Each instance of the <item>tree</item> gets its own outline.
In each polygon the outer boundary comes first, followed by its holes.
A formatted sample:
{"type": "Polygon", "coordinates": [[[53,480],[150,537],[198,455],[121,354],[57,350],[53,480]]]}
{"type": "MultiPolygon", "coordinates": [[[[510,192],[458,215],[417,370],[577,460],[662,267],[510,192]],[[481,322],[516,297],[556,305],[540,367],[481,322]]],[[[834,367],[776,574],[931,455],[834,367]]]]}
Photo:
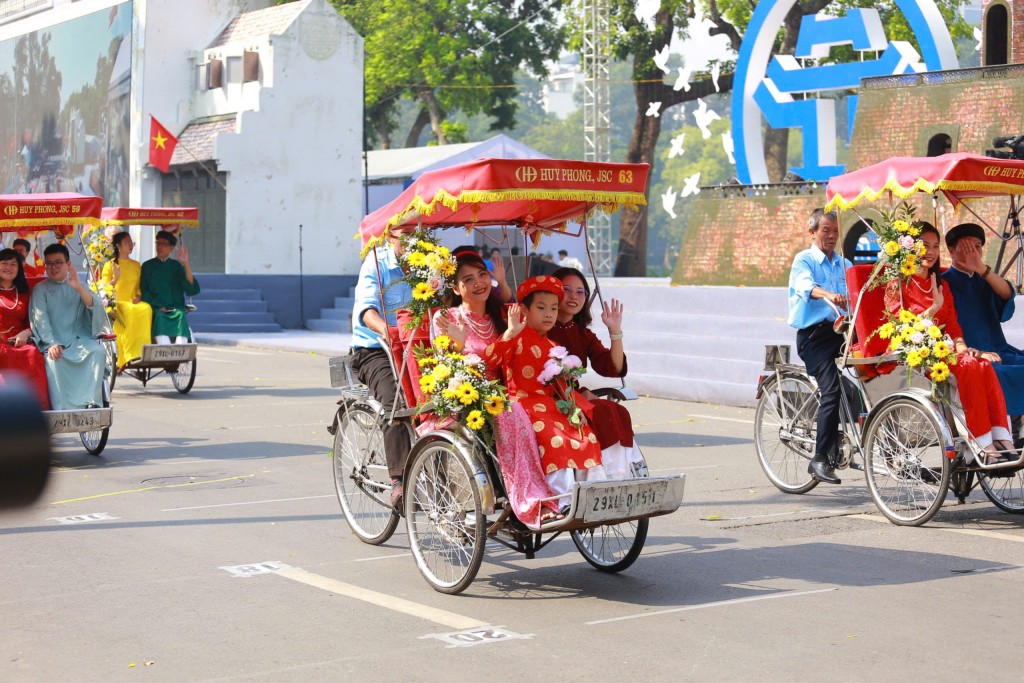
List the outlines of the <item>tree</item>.
{"type": "Polygon", "coordinates": [[[562,0],[436,0],[427,4],[413,0],[331,0],[335,7],[365,39],[365,97],[368,129],[382,148],[390,148],[397,119],[396,106],[400,97],[415,100],[420,109],[405,138],[405,146],[415,146],[428,125],[437,144],[449,143],[448,130],[455,130],[448,119],[458,111],[470,116],[480,112],[492,118],[491,130],[511,128],[515,124],[517,88],[509,87],[521,67],[538,74],[546,74],[546,63],[557,56],[564,44],[564,30],[556,19],[562,0]]]}

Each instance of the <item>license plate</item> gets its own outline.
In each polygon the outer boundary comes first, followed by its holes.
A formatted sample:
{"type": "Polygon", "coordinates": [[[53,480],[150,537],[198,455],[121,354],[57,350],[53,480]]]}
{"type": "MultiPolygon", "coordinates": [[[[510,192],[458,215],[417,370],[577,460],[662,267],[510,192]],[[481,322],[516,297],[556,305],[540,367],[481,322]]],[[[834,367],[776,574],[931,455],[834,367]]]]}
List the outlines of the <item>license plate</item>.
{"type": "Polygon", "coordinates": [[[95,409],[47,411],[44,414],[47,420],[49,433],[54,434],[93,431],[112,426],[112,410],[108,408],[95,409]]]}
{"type": "Polygon", "coordinates": [[[665,498],[668,482],[663,479],[646,482],[634,482],[620,485],[595,487],[586,491],[584,513],[584,522],[597,522],[641,516],[660,510],[665,498]]]}
{"type": "Polygon", "coordinates": [[[187,362],[195,359],[196,348],[196,344],[156,345],[144,345],[141,362],[145,364],[176,363],[187,362]]]}

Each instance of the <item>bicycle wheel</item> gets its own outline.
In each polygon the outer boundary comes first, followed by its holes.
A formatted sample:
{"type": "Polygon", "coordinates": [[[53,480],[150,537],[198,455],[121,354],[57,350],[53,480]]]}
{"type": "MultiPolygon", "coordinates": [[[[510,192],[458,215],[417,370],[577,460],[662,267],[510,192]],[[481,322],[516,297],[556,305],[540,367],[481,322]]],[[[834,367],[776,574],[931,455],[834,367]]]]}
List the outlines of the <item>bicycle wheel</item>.
{"type": "Polygon", "coordinates": [[[176,372],[170,373],[172,382],[177,391],[182,394],[187,394],[193,387],[196,375],[197,365],[197,360],[184,362],[179,364],[176,372]]]}
{"type": "Polygon", "coordinates": [[[360,540],[371,545],[379,545],[391,537],[399,523],[399,516],[390,503],[390,479],[386,462],[381,422],[382,418],[372,404],[356,402],[338,411],[333,453],[334,475],[337,496],[347,523],[360,540]]]}
{"type": "Polygon", "coordinates": [[[416,454],[406,471],[405,512],[410,543],[418,569],[434,589],[442,593],[457,594],[464,590],[474,579],[482,562],[486,539],[486,518],[482,508],[481,495],[473,473],[466,462],[447,441],[436,441],[429,444],[416,454]]]}
{"type": "Polygon", "coordinates": [[[614,573],[624,570],[633,564],[639,556],[644,546],[649,526],[649,519],[645,518],[613,525],[605,525],[582,530],[574,530],[569,533],[578,550],[591,565],[602,572],[614,573]]]}
{"type": "Polygon", "coordinates": [[[106,367],[109,374],[109,387],[111,391],[114,387],[117,375],[117,351],[115,342],[104,342],[106,363],[106,367]]]}
{"type": "MultiPolygon", "coordinates": [[[[104,449],[107,443],[109,434],[109,426],[102,429],[86,432],[80,432],[79,436],[85,450],[92,455],[99,456],[104,449]]],[[[109,407],[109,395],[111,383],[109,378],[104,378],[103,395],[103,407],[109,407]]]]}
{"type": "Polygon", "coordinates": [[[1024,469],[1017,469],[1012,471],[1008,471],[1004,474],[979,472],[978,477],[979,483],[983,491],[990,501],[1003,511],[1014,514],[1024,514],[1024,469]]]}
{"type": "Polygon", "coordinates": [[[949,486],[950,469],[941,428],[932,415],[918,399],[898,398],[881,406],[877,413],[869,416],[864,442],[865,450],[865,473],[870,493],[879,510],[893,523],[899,525],[918,526],[930,520],[942,506],[949,486]]]}
{"type": "Polygon", "coordinates": [[[764,384],[755,415],[755,445],[760,465],[771,482],[784,493],[801,494],[814,488],[819,482],[808,473],[808,465],[814,454],[817,416],[819,401],[816,389],[808,378],[794,375],[784,375],[777,379],[770,379],[764,384]]]}

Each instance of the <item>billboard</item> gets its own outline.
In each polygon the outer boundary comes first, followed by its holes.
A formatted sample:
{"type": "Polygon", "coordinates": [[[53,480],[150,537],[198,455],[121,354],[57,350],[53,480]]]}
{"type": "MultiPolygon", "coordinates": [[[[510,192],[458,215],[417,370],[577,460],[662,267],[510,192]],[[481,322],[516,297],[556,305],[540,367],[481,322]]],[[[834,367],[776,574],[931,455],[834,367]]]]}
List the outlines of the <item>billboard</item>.
{"type": "Polygon", "coordinates": [[[103,197],[105,205],[128,204],[132,2],[124,2],[119,5],[0,42],[0,193],[74,192],[103,197]]]}

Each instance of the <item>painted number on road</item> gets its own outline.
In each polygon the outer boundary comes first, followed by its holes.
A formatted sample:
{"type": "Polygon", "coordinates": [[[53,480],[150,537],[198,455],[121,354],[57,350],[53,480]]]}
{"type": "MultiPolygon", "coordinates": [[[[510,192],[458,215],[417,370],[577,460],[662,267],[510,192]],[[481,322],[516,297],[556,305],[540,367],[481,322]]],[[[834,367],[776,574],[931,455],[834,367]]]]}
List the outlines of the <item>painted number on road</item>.
{"type": "Polygon", "coordinates": [[[498,626],[478,628],[452,633],[426,635],[421,638],[434,638],[446,643],[449,648],[458,647],[468,647],[511,640],[532,639],[534,634],[517,634],[498,626]]]}
{"type": "Polygon", "coordinates": [[[221,566],[219,568],[228,572],[235,577],[245,578],[264,574],[273,573],[291,568],[289,565],[275,561],[269,561],[256,564],[249,564],[233,566],[221,566]]]}
{"type": "Polygon", "coordinates": [[[48,518],[49,519],[63,525],[70,524],[77,524],[93,522],[115,520],[120,518],[106,513],[89,513],[91,514],[76,515],[72,516],[48,518]]]}

